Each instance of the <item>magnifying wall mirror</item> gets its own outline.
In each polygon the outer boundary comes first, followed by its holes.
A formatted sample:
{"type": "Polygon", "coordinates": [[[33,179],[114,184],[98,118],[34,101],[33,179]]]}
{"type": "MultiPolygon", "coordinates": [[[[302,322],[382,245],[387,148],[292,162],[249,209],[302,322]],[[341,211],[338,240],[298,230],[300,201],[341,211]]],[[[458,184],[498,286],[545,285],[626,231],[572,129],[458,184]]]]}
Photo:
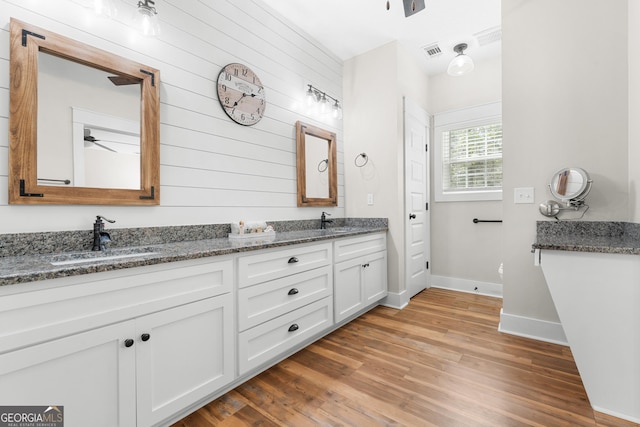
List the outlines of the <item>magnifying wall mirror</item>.
{"type": "Polygon", "coordinates": [[[298,206],[337,206],[337,172],[336,149],[336,134],[305,123],[298,121],[296,125],[297,171],[298,206]]]}
{"type": "Polygon", "coordinates": [[[552,195],[558,201],[548,200],[540,205],[540,211],[543,215],[555,217],[562,210],[578,210],[584,207],[586,212],[587,207],[585,200],[591,189],[592,185],[592,181],[589,175],[584,169],[578,168],[563,168],[554,174],[549,185],[549,189],[552,195]]]}
{"type": "Polygon", "coordinates": [[[10,113],[9,202],[13,204],[88,204],[159,205],[159,72],[151,67],[126,59],[11,18],[10,31],[10,113]]]}

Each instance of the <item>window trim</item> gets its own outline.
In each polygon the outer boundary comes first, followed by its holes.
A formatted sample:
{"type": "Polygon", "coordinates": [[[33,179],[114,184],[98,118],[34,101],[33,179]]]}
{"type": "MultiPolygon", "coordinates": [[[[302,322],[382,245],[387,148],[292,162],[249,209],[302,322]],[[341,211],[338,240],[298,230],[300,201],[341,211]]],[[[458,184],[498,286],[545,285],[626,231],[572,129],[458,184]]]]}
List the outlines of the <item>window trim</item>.
{"type": "Polygon", "coordinates": [[[482,105],[439,113],[434,115],[434,198],[435,202],[465,201],[498,201],[503,199],[503,192],[502,188],[493,190],[476,190],[447,192],[443,191],[443,142],[442,133],[446,131],[469,127],[495,124],[497,121],[502,122],[502,103],[499,101],[482,105]]]}

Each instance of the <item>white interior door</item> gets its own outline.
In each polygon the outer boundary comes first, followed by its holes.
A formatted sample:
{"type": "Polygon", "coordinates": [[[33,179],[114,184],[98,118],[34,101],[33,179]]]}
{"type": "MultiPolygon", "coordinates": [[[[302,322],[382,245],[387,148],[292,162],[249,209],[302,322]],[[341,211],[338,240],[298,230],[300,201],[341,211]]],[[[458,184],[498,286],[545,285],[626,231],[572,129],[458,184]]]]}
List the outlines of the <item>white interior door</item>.
{"type": "Polygon", "coordinates": [[[430,217],[428,208],[429,198],[429,132],[429,114],[405,96],[404,101],[404,120],[405,194],[405,267],[406,289],[410,298],[429,286],[430,275],[428,265],[430,254],[430,217]]]}

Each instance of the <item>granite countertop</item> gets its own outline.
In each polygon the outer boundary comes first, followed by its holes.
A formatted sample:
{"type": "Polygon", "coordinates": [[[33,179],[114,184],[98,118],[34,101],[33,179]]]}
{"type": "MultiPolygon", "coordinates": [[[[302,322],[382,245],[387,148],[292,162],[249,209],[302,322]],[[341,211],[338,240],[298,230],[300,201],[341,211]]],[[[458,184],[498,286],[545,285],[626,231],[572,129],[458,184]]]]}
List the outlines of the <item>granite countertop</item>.
{"type": "Polygon", "coordinates": [[[533,249],[538,249],[585,252],[607,253],[640,255],[640,224],[621,222],[597,221],[562,221],[558,222],[544,221],[538,221],[536,242],[532,245],[533,249]]]}
{"type": "Polygon", "coordinates": [[[7,256],[0,257],[0,286],[10,285],[57,278],[171,262],[279,247],[291,245],[387,231],[387,225],[385,220],[383,223],[366,223],[353,226],[327,228],[327,230],[313,229],[278,231],[275,236],[260,236],[247,240],[231,240],[227,237],[223,237],[152,244],[109,249],[103,252],[93,252],[89,250],[70,252],[7,256]],[[77,264],[78,259],[84,260],[77,264]]]}

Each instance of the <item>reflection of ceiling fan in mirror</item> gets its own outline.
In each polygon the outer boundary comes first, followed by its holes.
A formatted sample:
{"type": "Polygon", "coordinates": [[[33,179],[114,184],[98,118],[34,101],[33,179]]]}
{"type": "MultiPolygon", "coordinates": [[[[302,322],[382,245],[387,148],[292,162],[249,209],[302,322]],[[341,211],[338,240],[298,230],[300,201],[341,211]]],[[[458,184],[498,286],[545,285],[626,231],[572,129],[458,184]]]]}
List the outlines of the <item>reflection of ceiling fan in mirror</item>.
{"type": "MultiPolygon", "coordinates": [[[[405,17],[408,17],[424,9],[425,9],[425,0],[403,0],[404,9],[405,17]]],[[[390,8],[390,0],[387,0],[386,5],[387,10],[391,9],[390,8]]]]}
{"type": "Polygon", "coordinates": [[[139,84],[141,83],[141,79],[134,77],[120,75],[118,76],[109,76],[107,77],[114,85],[119,86],[124,85],[139,84]]]}

